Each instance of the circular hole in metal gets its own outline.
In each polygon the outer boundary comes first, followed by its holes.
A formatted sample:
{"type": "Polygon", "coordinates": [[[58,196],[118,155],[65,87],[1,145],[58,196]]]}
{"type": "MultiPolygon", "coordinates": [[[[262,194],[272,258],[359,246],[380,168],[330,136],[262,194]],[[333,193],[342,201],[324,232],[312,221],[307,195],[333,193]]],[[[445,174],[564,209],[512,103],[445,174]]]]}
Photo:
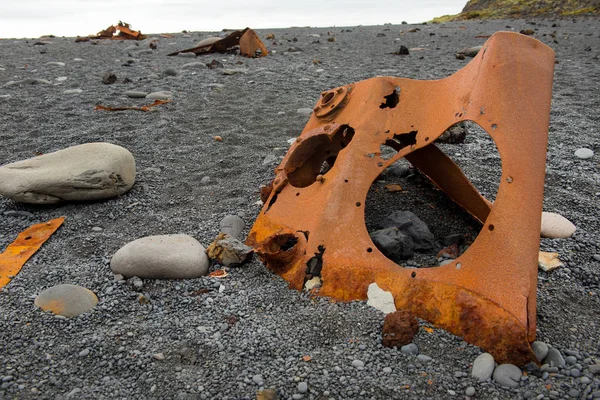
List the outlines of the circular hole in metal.
{"type": "Polygon", "coordinates": [[[367,252],[371,253],[373,250],[370,246],[368,249],[367,247],[367,252]]]}
{"type": "Polygon", "coordinates": [[[334,93],[332,92],[328,92],[328,93],[324,95],[322,99],[322,103],[325,104],[329,103],[333,98],[334,97],[334,93]]]}
{"type": "Polygon", "coordinates": [[[416,272],[412,272],[411,275],[412,278],[416,278],[416,272]]]}
{"type": "Polygon", "coordinates": [[[429,137],[426,137],[425,140],[427,143],[429,141],[429,137]]]}
{"type": "Polygon", "coordinates": [[[296,196],[299,196],[301,194],[298,192],[297,191],[296,196]]]}
{"type": "Polygon", "coordinates": [[[493,124],[492,123],[491,128],[495,130],[496,128],[497,130],[498,125],[497,124],[493,124]]]}
{"type": "Polygon", "coordinates": [[[361,206],[361,203],[360,202],[356,202],[356,206],[359,207],[361,206]]]}
{"type": "Polygon", "coordinates": [[[495,227],[493,224],[490,224],[488,227],[489,231],[493,231],[495,227]]]}
{"type": "Polygon", "coordinates": [[[382,167],[383,165],[382,161],[381,163],[380,161],[378,164],[379,167],[382,167]]]}
{"type": "Polygon", "coordinates": [[[29,240],[33,238],[30,236],[27,237],[26,236],[24,240],[29,240]]]}
{"type": "Polygon", "coordinates": [[[347,183],[349,182],[348,179],[345,179],[344,182],[347,183]]]}

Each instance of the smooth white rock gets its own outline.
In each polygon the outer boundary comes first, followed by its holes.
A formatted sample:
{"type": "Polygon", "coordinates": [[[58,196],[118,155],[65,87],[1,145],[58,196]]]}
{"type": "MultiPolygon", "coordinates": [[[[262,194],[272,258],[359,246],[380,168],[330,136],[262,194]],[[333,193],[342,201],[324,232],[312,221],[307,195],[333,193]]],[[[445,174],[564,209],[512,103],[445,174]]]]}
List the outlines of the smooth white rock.
{"type": "Polygon", "coordinates": [[[381,311],[386,314],[388,314],[396,311],[393,295],[390,292],[382,290],[375,282],[369,285],[367,294],[368,298],[367,304],[381,311]]]}
{"type": "Polygon", "coordinates": [[[109,143],[89,143],[71,147],[51,153],[5,165],[0,168],[0,194],[16,201],[34,204],[53,204],[65,201],[74,201],[97,200],[111,198],[126,192],[134,185],[136,169],[133,155],[125,148],[109,143]]]}
{"type": "Polygon", "coordinates": [[[494,359],[492,355],[488,353],[483,353],[474,360],[471,374],[473,378],[477,379],[481,382],[485,382],[491,377],[494,370],[495,364],[494,359]]]}
{"type": "Polygon", "coordinates": [[[582,159],[588,159],[593,157],[594,156],[594,152],[590,149],[586,148],[581,148],[577,150],[576,150],[574,154],[577,158],[582,159]]]}
{"type": "Polygon", "coordinates": [[[166,91],[156,91],[158,92],[153,92],[146,95],[147,100],[148,99],[163,100],[168,100],[173,98],[173,96],[172,92],[166,91]]]}
{"type": "Polygon", "coordinates": [[[576,230],[576,226],[567,219],[559,214],[548,212],[542,212],[541,229],[541,237],[548,238],[567,238],[571,237],[576,230]]]}
{"type": "Polygon", "coordinates": [[[136,276],[145,279],[185,279],[201,277],[208,273],[209,261],[204,248],[196,239],[188,235],[179,234],[161,235],[144,237],[130,242],[117,251],[113,257],[110,264],[113,273],[122,275],[126,278],[136,276]]]}
{"type": "Polygon", "coordinates": [[[95,307],[98,302],[97,296],[89,290],[80,286],[68,284],[61,284],[46,289],[39,294],[35,299],[34,304],[39,307],[44,311],[51,311],[53,314],[65,317],[75,317],[95,307]]]}

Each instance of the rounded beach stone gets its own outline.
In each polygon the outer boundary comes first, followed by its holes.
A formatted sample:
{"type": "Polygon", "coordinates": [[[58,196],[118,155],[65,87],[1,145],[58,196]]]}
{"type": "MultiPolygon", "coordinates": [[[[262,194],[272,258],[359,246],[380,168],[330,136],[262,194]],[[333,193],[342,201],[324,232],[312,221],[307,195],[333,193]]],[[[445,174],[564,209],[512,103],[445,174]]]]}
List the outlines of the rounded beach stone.
{"type": "Polygon", "coordinates": [[[559,214],[548,212],[542,212],[541,231],[541,237],[548,238],[568,238],[572,236],[576,229],[576,226],[567,219],[559,214]]]}
{"type": "Polygon", "coordinates": [[[479,382],[485,382],[491,377],[494,370],[495,363],[492,355],[488,353],[483,353],[476,358],[473,363],[472,371],[471,376],[479,380],[479,382]]]}
{"type": "Polygon", "coordinates": [[[128,277],[136,276],[145,279],[185,279],[201,277],[208,273],[209,261],[204,248],[197,240],[190,236],[181,234],[142,237],[127,244],[117,251],[111,261],[110,265],[113,272],[128,277]]]}
{"type": "Polygon", "coordinates": [[[245,227],[245,223],[243,219],[236,215],[227,215],[221,220],[220,225],[220,232],[227,234],[232,237],[239,239],[241,234],[245,227]]]}
{"type": "Polygon", "coordinates": [[[54,314],[66,317],[75,317],[95,307],[98,302],[97,296],[91,291],[80,286],[69,284],[62,284],[45,289],[39,294],[33,303],[45,311],[50,311],[54,314]]]}
{"type": "Polygon", "coordinates": [[[145,98],[149,99],[160,100],[169,100],[173,98],[173,96],[172,92],[166,91],[156,91],[158,92],[153,92],[148,94],[145,98]]]}
{"type": "Polygon", "coordinates": [[[532,349],[534,352],[538,361],[543,361],[547,355],[549,349],[548,345],[543,342],[539,341],[534,341],[531,345],[532,349]]]}
{"type": "Polygon", "coordinates": [[[493,376],[495,382],[502,386],[510,387],[511,388],[515,388],[519,386],[520,379],[522,374],[521,370],[516,366],[512,364],[502,364],[497,367],[494,371],[493,376]]]}
{"type": "Polygon", "coordinates": [[[574,153],[577,158],[582,159],[588,159],[593,157],[594,153],[591,149],[585,148],[581,148],[577,150],[574,153]]]}
{"type": "Polygon", "coordinates": [[[97,200],[111,198],[126,192],[134,185],[136,170],[133,155],[125,148],[109,143],[88,143],[71,147],[51,153],[5,165],[0,168],[0,194],[19,202],[35,204],[53,204],[65,201],[74,201],[97,200]]]}

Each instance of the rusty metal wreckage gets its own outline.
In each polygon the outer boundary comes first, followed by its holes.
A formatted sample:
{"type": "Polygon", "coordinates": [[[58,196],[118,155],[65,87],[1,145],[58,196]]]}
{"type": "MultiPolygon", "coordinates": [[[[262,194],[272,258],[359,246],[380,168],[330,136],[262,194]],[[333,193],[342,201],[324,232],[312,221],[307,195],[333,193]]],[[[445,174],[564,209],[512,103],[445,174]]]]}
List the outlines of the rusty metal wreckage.
{"type": "Polygon", "coordinates": [[[247,239],[268,268],[288,281],[293,289],[301,290],[308,277],[319,275],[323,284],[316,294],[343,301],[366,299],[368,285],[374,282],[394,296],[395,305],[439,326],[490,352],[499,363],[509,362],[519,365],[537,361],[529,343],[535,340],[537,268],[544,183],[547,137],[555,56],[553,50],[539,41],[518,33],[498,32],[491,36],[471,62],[451,76],[441,80],[423,81],[392,77],[376,77],[323,92],[305,128],[275,171],[276,175],[265,194],[265,204],[247,239]],[[403,156],[453,200],[483,225],[481,232],[467,251],[451,263],[439,267],[416,269],[403,268],[384,256],[371,241],[365,224],[364,205],[369,188],[382,171],[403,156]],[[502,176],[495,202],[491,203],[480,194],[457,165],[433,143],[449,127],[461,121],[474,121],[494,139],[502,161],[502,176]],[[382,157],[381,148],[385,144],[398,152],[388,160],[382,157]],[[332,167],[323,175],[319,170],[325,161],[332,167]]]}

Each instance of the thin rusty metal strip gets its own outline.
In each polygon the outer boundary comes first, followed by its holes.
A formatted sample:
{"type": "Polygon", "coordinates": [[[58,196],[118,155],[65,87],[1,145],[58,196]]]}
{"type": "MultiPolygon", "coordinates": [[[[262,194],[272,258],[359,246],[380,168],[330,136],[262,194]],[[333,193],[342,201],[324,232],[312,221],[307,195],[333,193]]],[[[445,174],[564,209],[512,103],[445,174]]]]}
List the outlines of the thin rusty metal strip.
{"type": "Polygon", "coordinates": [[[20,233],[17,237],[0,256],[0,288],[5,286],[17,275],[29,258],[39,250],[39,249],[62,224],[64,221],[65,217],[60,217],[49,221],[33,225],[20,233]]]}
{"type": "Polygon", "coordinates": [[[322,286],[317,294],[344,301],[366,298],[368,285],[374,282],[394,296],[396,307],[405,309],[489,351],[499,361],[522,365],[536,360],[529,343],[535,340],[537,270],[548,126],[555,53],[548,46],[528,36],[500,31],[491,37],[472,61],[450,77],[434,81],[421,81],[391,77],[378,77],[323,92],[308,123],[275,172],[275,178],[264,192],[265,204],[246,240],[270,269],[287,280],[292,288],[300,290],[309,276],[321,276],[322,286]],[[405,156],[453,200],[483,223],[482,230],[470,248],[456,260],[443,266],[417,269],[404,268],[384,256],[373,244],[365,225],[364,206],[369,188],[384,169],[405,156]],[[457,165],[432,144],[447,128],[461,121],[474,121],[494,139],[502,161],[502,177],[494,205],[479,194],[457,165]],[[383,144],[399,151],[388,159],[382,157],[383,144]],[[323,173],[320,168],[325,161],[332,167],[323,173]]]}

